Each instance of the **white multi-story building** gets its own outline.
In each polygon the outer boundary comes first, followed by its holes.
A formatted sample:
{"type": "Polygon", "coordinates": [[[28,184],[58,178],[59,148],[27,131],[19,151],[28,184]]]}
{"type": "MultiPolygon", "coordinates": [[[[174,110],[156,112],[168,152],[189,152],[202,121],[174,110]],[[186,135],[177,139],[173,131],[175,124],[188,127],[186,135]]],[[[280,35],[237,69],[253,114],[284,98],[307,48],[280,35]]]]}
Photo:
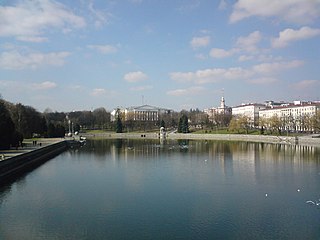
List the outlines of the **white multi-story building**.
{"type": "Polygon", "coordinates": [[[154,122],[159,120],[161,114],[169,114],[173,111],[172,110],[163,108],[156,107],[148,105],[143,105],[141,106],[125,108],[120,108],[114,109],[111,113],[111,121],[115,121],[118,113],[122,114],[122,117],[123,115],[125,121],[129,120],[138,121],[154,121],[154,122]]]}
{"type": "Polygon", "coordinates": [[[320,112],[320,102],[308,102],[294,101],[294,104],[289,104],[282,106],[264,109],[259,112],[259,118],[269,119],[276,115],[281,121],[282,123],[281,130],[303,131],[307,131],[311,130],[312,131],[306,122],[308,117],[314,116],[318,112],[320,112]]]}
{"type": "Polygon", "coordinates": [[[259,115],[259,111],[260,111],[266,108],[267,107],[263,104],[251,103],[249,104],[243,104],[239,106],[233,107],[232,108],[232,116],[236,117],[239,116],[244,116],[248,117],[251,126],[255,126],[258,125],[259,115]]]}

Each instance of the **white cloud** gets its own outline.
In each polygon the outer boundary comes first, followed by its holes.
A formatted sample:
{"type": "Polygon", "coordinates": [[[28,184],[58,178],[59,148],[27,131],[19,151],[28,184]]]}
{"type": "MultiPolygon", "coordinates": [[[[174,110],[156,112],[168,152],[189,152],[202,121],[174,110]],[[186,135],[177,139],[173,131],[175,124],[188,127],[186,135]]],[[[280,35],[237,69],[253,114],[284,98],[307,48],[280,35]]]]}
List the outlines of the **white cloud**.
{"type": "Polygon", "coordinates": [[[149,77],[146,74],[140,71],[135,71],[137,72],[130,72],[124,75],[124,80],[128,81],[126,82],[132,82],[130,83],[137,82],[138,82],[146,80],[149,77]]]}
{"type": "Polygon", "coordinates": [[[257,46],[256,45],[260,42],[262,37],[260,32],[258,31],[257,31],[250,33],[248,36],[244,37],[239,37],[236,42],[236,44],[240,49],[248,52],[253,53],[257,50],[257,46]]]}
{"type": "Polygon", "coordinates": [[[31,85],[33,86],[32,89],[37,90],[45,90],[52,89],[57,87],[57,84],[53,82],[49,81],[47,81],[40,83],[35,83],[31,85]]]}
{"type": "Polygon", "coordinates": [[[95,88],[97,89],[93,89],[91,93],[91,95],[97,97],[98,96],[102,96],[106,94],[107,92],[105,89],[101,88],[95,88]]]}
{"type": "Polygon", "coordinates": [[[229,19],[231,23],[234,23],[253,16],[264,17],[275,17],[279,19],[282,19],[290,23],[295,23],[302,24],[315,22],[320,16],[320,1],[316,0],[258,0],[240,0],[235,3],[233,7],[233,11],[229,19]]]}
{"type": "Polygon", "coordinates": [[[244,55],[240,55],[242,56],[239,56],[238,61],[242,62],[252,60],[253,58],[253,56],[244,55]]]}
{"type": "Polygon", "coordinates": [[[0,6],[0,36],[7,37],[15,37],[19,40],[26,41],[44,41],[46,38],[42,36],[47,29],[57,28],[62,30],[66,29],[81,28],[87,24],[84,19],[74,14],[62,4],[51,0],[35,0],[33,1],[20,1],[17,5],[11,6],[0,6]]]}
{"type": "Polygon", "coordinates": [[[17,41],[18,40],[26,42],[32,42],[36,43],[43,42],[47,42],[48,40],[49,39],[45,37],[41,37],[27,36],[21,36],[17,37],[17,41]]]}
{"type": "Polygon", "coordinates": [[[195,75],[193,72],[173,72],[169,74],[171,79],[178,82],[190,82],[194,81],[195,75]]]}
{"type": "Polygon", "coordinates": [[[243,80],[257,84],[267,83],[271,83],[277,81],[277,79],[271,76],[283,71],[301,66],[305,63],[303,61],[295,60],[286,62],[284,61],[280,62],[264,63],[252,66],[251,68],[234,67],[230,68],[212,68],[194,71],[195,72],[174,72],[170,73],[170,78],[174,81],[182,83],[187,83],[202,84],[219,82],[227,80],[243,80]]]}
{"type": "Polygon", "coordinates": [[[311,88],[318,87],[320,86],[320,80],[303,80],[301,81],[296,83],[292,85],[294,88],[302,90],[301,89],[311,88]]]}
{"type": "Polygon", "coordinates": [[[260,78],[250,79],[246,82],[248,82],[252,84],[260,84],[258,85],[270,84],[274,83],[278,81],[276,78],[268,77],[262,77],[260,78]]]}
{"type": "Polygon", "coordinates": [[[209,69],[199,70],[195,72],[176,72],[170,73],[170,78],[175,81],[180,82],[193,82],[197,84],[202,84],[207,83],[218,82],[223,80],[236,79],[244,79],[251,76],[254,72],[247,70],[240,67],[233,67],[235,68],[230,68],[226,69],[222,68],[215,68],[209,69]]]}
{"type": "Polygon", "coordinates": [[[210,52],[210,56],[214,58],[224,58],[229,57],[236,53],[237,51],[238,53],[238,49],[232,48],[234,49],[226,50],[219,48],[212,48],[210,52]]]}
{"type": "Polygon", "coordinates": [[[219,10],[223,10],[227,9],[228,4],[227,3],[225,0],[221,0],[218,7],[219,10]]]}
{"type": "Polygon", "coordinates": [[[4,52],[0,54],[0,68],[16,70],[25,69],[27,68],[36,69],[42,66],[50,65],[55,66],[60,66],[64,64],[65,62],[65,58],[69,56],[71,54],[68,52],[61,52],[41,53],[37,52],[29,53],[23,53],[23,54],[17,51],[11,51],[9,52],[4,52]]]}
{"type": "MultiPolygon", "coordinates": [[[[210,54],[211,57],[216,58],[224,58],[232,56],[235,54],[242,52],[246,52],[250,54],[255,54],[259,51],[258,50],[257,44],[261,41],[262,37],[260,31],[256,31],[251,33],[247,36],[238,38],[235,44],[235,47],[228,50],[223,49],[219,48],[215,48],[211,49],[210,54]]],[[[248,60],[248,56],[246,59],[243,55],[238,60],[243,61],[248,60]]]]}
{"type": "Polygon", "coordinates": [[[205,47],[209,45],[210,41],[210,36],[206,36],[202,37],[195,37],[191,40],[190,44],[194,49],[202,47],[205,47]]]}
{"type": "Polygon", "coordinates": [[[281,71],[298,67],[302,66],[304,63],[303,61],[295,60],[287,62],[280,62],[264,63],[256,65],[253,66],[253,70],[255,73],[264,74],[274,74],[280,71],[281,71]]]}
{"type": "Polygon", "coordinates": [[[200,54],[196,54],[195,57],[197,59],[202,60],[206,60],[208,57],[206,55],[199,53],[200,54]]]}
{"type": "Polygon", "coordinates": [[[181,89],[171,90],[167,92],[167,95],[176,96],[194,95],[198,95],[202,93],[205,89],[202,87],[189,87],[191,88],[181,89]]]}
{"type": "Polygon", "coordinates": [[[117,52],[117,47],[110,45],[90,45],[86,46],[90,49],[93,49],[97,51],[102,53],[103,54],[108,54],[117,52]]]}
{"type": "Polygon", "coordinates": [[[303,27],[298,30],[294,30],[289,28],[284,30],[279,33],[279,37],[277,38],[272,39],[272,45],[274,48],[278,48],[285,47],[291,42],[296,41],[307,39],[320,35],[320,29],[318,29],[307,27],[303,27]]]}
{"type": "Polygon", "coordinates": [[[134,87],[130,88],[131,91],[143,91],[153,89],[153,86],[147,85],[146,86],[142,86],[134,87]]]}
{"type": "Polygon", "coordinates": [[[106,24],[108,24],[110,19],[112,16],[112,14],[108,13],[105,11],[99,10],[95,8],[94,9],[93,2],[89,2],[88,8],[91,13],[95,19],[94,23],[95,27],[100,28],[106,24]]]}

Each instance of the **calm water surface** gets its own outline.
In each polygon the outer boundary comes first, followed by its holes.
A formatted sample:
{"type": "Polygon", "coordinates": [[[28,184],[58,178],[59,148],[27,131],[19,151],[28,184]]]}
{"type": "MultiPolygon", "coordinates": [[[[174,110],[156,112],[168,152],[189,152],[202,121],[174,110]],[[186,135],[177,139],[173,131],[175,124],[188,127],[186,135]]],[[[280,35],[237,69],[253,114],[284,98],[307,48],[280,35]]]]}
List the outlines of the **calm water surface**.
{"type": "Polygon", "coordinates": [[[320,148],[315,147],[245,143],[231,143],[208,141],[168,141],[163,143],[149,140],[96,140],[87,142],[86,146],[78,150],[69,150],[42,165],[13,183],[0,186],[0,239],[184,239],[320,239],[320,206],[315,205],[320,201],[320,148]]]}

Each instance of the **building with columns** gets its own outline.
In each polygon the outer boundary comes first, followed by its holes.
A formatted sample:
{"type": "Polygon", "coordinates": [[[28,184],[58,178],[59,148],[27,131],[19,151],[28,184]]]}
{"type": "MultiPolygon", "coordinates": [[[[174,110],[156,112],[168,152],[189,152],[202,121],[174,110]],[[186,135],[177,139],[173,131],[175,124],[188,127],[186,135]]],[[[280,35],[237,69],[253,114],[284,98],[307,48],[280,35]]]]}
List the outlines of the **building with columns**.
{"type": "Polygon", "coordinates": [[[144,105],[140,106],[124,108],[120,108],[114,109],[111,113],[111,121],[115,121],[118,113],[119,113],[123,116],[125,121],[131,120],[136,121],[150,121],[154,122],[159,121],[161,113],[162,114],[168,114],[172,113],[172,110],[170,109],[161,108],[153,106],[147,105],[144,105]]]}

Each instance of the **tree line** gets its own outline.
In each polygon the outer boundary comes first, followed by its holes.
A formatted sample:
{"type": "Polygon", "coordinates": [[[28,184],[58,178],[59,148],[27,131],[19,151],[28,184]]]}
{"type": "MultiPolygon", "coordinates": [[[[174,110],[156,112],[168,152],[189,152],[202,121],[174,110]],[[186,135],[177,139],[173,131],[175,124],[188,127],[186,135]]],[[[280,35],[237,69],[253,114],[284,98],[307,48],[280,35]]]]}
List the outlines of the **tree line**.
{"type": "Polygon", "coordinates": [[[67,132],[77,132],[95,129],[122,132],[157,130],[161,127],[165,127],[168,131],[170,130],[185,133],[199,129],[206,129],[223,128],[232,133],[248,133],[250,129],[259,129],[264,135],[267,131],[272,134],[280,134],[286,131],[320,132],[320,112],[313,116],[303,116],[298,119],[282,118],[275,116],[271,118],[267,119],[260,118],[259,122],[253,124],[249,118],[245,116],[232,117],[231,115],[221,113],[216,115],[209,121],[208,115],[198,109],[183,110],[180,112],[172,112],[169,114],[160,114],[158,121],[135,121],[131,118],[127,118],[119,112],[115,121],[111,123],[111,115],[104,107],[97,108],[92,111],[85,111],[59,112],[48,109],[41,113],[30,106],[26,106],[20,103],[14,104],[4,100],[0,98],[0,149],[21,146],[22,142],[24,138],[40,137],[64,137],[67,132]]]}
{"type": "Polygon", "coordinates": [[[31,106],[26,106],[20,103],[14,104],[4,100],[0,96],[0,149],[7,149],[11,147],[17,147],[22,146],[22,139],[36,137],[64,137],[66,132],[71,131],[80,131],[80,129],[106,129],[110,128],[110,114],[103,108],[98,108],[93,111],[76,111],[67,113],[61,112],[54,112],[49,109],[42,113],[39,112],[31,106]]]}
{"type": "Polygon", "coordinates": [[[257,123],[252,123],[251,119],[244,115],[237,116],[232,118],[228,127],[229,131],[239,133],[248,133],[250,129],[259,129],[261,134],[267,134],[267,133],[280,135],[291,132],[298,133],[296,132],[309,133],[313,133],[320,132],[320,112],[318,112],[314,115],[304,115],[297,118],[289,117],[280,117],[275,115],[270,118],[266,118],[260,117],[257,123]]]}

